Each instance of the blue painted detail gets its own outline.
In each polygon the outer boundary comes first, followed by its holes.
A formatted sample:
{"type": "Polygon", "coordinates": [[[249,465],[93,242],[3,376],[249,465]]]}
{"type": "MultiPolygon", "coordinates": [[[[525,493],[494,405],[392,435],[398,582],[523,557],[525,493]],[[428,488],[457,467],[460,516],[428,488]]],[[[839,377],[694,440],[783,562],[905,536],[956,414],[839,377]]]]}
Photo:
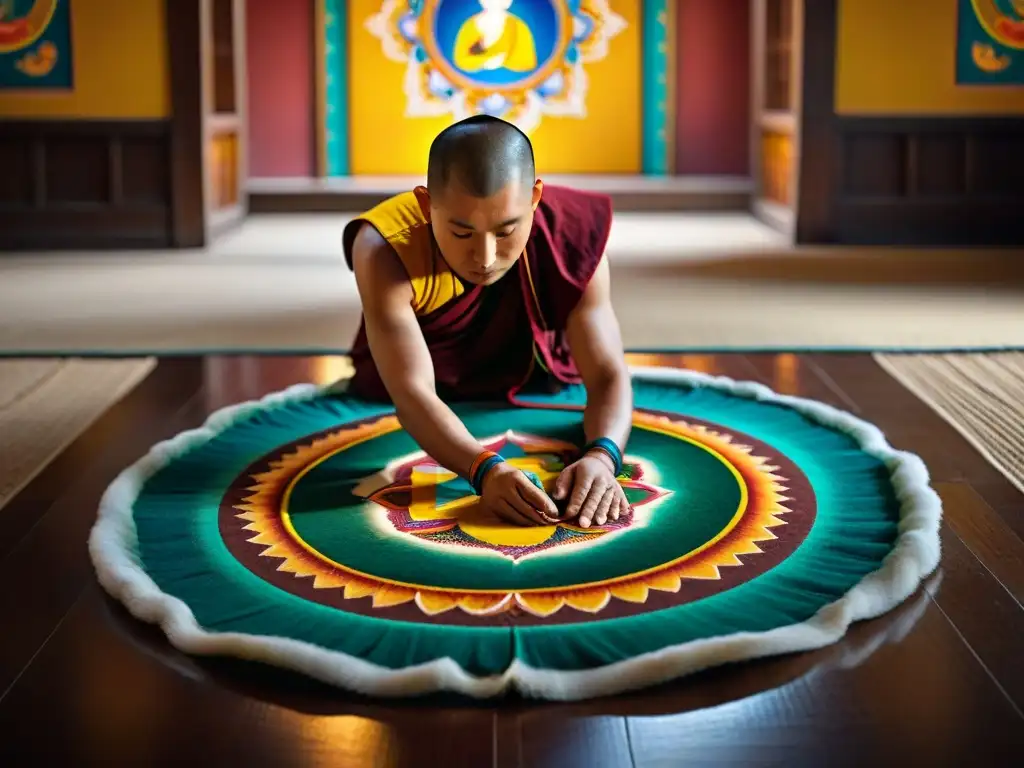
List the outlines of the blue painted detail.
{"type": "Polygon", "coordinates": [[[562,71],[557,71],[536,89],[538,94],[545,99],[554,97],[560,95],[563,91],[565,87],[565,79],[562,71]]]}
{"type": "Polygon", "coordinates": [[[418,38],[417,15],[412,13],[404,15],[399,21],[397,28],[402,37],[410,44],[415,43],[418,38]]]}
{"type": "Polygon", "coordinates": [[[670,123],[666,107],[668,103],[668,59],[669,32],[662,20],[668,17],[667,4],[670,0],[644,0],[642,6],[642,170],[645,175],[663,176],[669,173],[668,138],[670,123]]]}
{"type": "Polygon", "coordinates": [[[328,177],[345,176],[350,172],[349,160],[348,69],[347,36],[347,4],[342,0],[325,0],[324,37],[324,57],[325,79],[325,134],[326,172],[328,177]]]}
{"type": "Polygon", "coordinates": [[[585,15],[574,16],[574,30],[573,41],[577,43],[584,41],[593,33],[595,27],[595,23],[592,17],[585,15]]]}

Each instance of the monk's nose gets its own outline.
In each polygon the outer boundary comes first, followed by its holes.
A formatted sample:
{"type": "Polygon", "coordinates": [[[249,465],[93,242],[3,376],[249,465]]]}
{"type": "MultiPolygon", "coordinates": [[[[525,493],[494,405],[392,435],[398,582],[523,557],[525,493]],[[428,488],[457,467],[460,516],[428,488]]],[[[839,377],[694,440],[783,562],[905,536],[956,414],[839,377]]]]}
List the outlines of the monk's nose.
{"type": "Polygon", "coordinates": [[[482,248],[478,253],[478,258],[483,269],[488,269],[496,262],[497,256],[497,239],[492,236],[486,237],[482,248]]]}

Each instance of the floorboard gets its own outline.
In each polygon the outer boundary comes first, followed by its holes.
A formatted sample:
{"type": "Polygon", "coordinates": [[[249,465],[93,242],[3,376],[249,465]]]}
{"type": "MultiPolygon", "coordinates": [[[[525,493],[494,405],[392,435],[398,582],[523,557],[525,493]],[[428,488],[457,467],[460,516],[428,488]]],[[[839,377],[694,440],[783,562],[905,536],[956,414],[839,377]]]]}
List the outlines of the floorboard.
{"type": "Polygon", "coordinates": [[[304,382],[328,383],[345,374],[342,358],[215,357],[162,362],[150,380],[86,433],[11,504],[19,514],[35,514],[16,534],[0,534],[0,577],[20,588],[0,591],[0,615],[11,617],[0,639],[0,764],[133,765],[232,764],[374,766],[604,766],[889,764],[911,758],[928,765],[1011,765],[1024,741],[1024,676],[1017,661],[1024,624],[1020,530],[1022,497],[951,429],[863,355],[720,355],[632,356],[634,365],[668,364],[766,384],[781,392],[822,400],[876,423],[898,447],[920,453],[928,462],[947,507],[943,563],[924,589],[888,615],[854,626],[843,640],[820,650],[714,669],[673,684],[614,698],[567,704],[509,701],[494,705],[438,696],[426,702],[380,702],[331,690],[296,676],[235,661],[190,658],[170,647],[159,630],[135,621],[96,586],[84,544],[101,494],[116,473],[157,441],[197,424],[220,407],[304,382]]]}
{"type": "Polygon", "coordinates": [[[926,464],[935,482],[966,481],[980,493],[1018,537],[1024,540],[1024,506],[1021,502],[1021,494],[951,426],[871,360],[859,355],[807,355],[809,360],[841,384],[842,389],[854,401],[861,404],[870,403],[863,417],[881,427],[894,446],[918,453],[926,464]]]}
{"type": "MultiPolygon", "coordinates": [[[[0,616],[11,617],[0,634],[0,703],[5,692],[74,603],[84,586],[94,579],[86,543],[102,494],[121,470],[153,444],[199,424],[204,414],[194,398],[196,381],[182,381],[177,389],[157,389],[151,398],[136,409],[127,410],[117,434],[108,446],[94,457],[87,472],[80,474],[66,486],[56,483],[52,502],[27,534],[0,561],[0,583],[19,587],[0,591],[0,616]]],[[[15,499],[15,510],[22,508],[22,502],[15,499]]],[[[173,369],[167,376],[181,373],[173,369]]]]}

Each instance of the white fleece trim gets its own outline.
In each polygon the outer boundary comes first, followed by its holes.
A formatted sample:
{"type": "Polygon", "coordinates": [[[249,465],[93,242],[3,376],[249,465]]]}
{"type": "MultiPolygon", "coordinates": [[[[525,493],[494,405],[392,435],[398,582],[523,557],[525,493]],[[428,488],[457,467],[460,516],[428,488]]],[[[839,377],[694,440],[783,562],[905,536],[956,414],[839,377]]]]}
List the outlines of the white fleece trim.
{"type": "Polygon", "coordinates": [[[566,701],[603,696],[654,685],[719,664],[813,649],[839,641],[853,622],[879,616],[906,600],[938,565],[940,554],[939,526],[942,512],[940,498],[930,486],[928,471],[918,456],[891,448],[877,427],[823,403],[775,393],[763,385],[677,369],[632,368],[635,379],[710,387],[736,396],[785,405],[819,423],[851,435],[864,451],[886,463],[901,508],[898,538],[879,569],[866,576],[840,599],[822,608],[808,621],[759,633],[738,633],[680,644],[590,670],[568,671],[533,668],[516,659],[501,676],[479,677],[467,673],[451,658],[439,659],[413,667],[389,669],[349,655],[290,638],[209,632],[199,626],[186,603],[161,591],[141,566],[132,508],[146,480],[183,453],[207,441],[232,424],[269,405],[311,399],[323,390],[315,385],[299,385],[254,401],[227,407],[211,415],[204,426],[180,434],[153,447],[147,455],[121,473],[104,494],[88,544],[100,584],[138,619],[161,626],[173,646],[188,654],[237,656],[294,670],[324,682],[372,696],[407,696],[447,690],[478,698],[493,697],[514,688],[525,696],[566,701]]]}

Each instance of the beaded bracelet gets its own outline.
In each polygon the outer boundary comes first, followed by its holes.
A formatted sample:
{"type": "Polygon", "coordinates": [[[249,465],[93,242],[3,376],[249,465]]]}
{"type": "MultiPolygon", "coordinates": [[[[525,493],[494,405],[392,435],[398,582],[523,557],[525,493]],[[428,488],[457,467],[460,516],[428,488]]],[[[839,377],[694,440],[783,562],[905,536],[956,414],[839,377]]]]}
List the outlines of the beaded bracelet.
{"type": "Polygon", "coordinates": [[[474,461],[470,469],[469,476],[470,482],[475,491],[478,496],[482,496],[482,492],[483,481],[489,471],[496,465],[504,461],[503,457],[492,451],[485,451],[480,453],[474,461]]]}
{"type": "Polygon", "coordinates": [[[615,476],[618,476],[622,470],[623,464],[623,457],[621,451],[614,441],[606,437],[600,437],[586,444],[583,450],[583,455],[593,450],[599,450],[603,452],[611,458],[613,462],[613,472],[615,476]]]}

